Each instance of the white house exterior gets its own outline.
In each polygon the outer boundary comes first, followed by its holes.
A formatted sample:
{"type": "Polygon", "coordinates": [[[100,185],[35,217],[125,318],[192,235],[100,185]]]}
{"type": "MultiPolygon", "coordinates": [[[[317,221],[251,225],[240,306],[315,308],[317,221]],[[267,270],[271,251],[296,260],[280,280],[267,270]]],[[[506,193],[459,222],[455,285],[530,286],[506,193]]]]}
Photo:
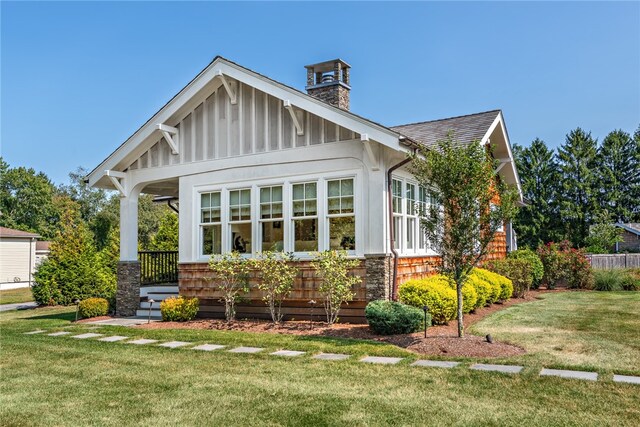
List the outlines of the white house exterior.
{"type": "MultiPolygon", "coordinates": [[[[519,184],[501,111],[388,128],[349,112],[349,65],[340,59],[307,66],[307,93],[298,91],[218,56],[166,105],[86,177],[91,186],[117,190],[121,193],[120,252],[117,310],[120,315],[133,315],[140,299],[137,241],[137,203],[140,192],[176,198],[179,206],[179,293],[201,298],[202,314],[218,315],[222,312],[217,295],[206,280],[209,255],[236,250],[250,256],[264,250],[284,250],[300,257],[303,273],[287,305],[288,316],[304,317],[310,299],[314,298],[317,281],[307,262],[314,252],[330,249],[347,249],[350,255],[362,260],[358,273],[364,282],[342,316],[358,319],[368,299],[389,298],[399,280],[429,273],[426,261],[435,256],[421,237],[413,203],[428,203],[424,189],[419,188],[406,168],[407,156],[419,144],[433,144],[452,129],[459,141],[491,144],[502,163],[497,173],[510,184],[519,184]],[[392,241],[391,224],[395,224],[397,237],[392,241]]],[[[262,302],[239,308],[239,315],[266,315],[262,302]]],[[[259,293],[252,291],[250,300],[259,301],[259,293]]]]}
{"type": "Polygon", "coordinates": [[[32,278],[36,265],[36,246],[37,240],[40,236],[36,234],[2,227],[0,227],[0,290],[28,287],[31,285],[32,278]]]}

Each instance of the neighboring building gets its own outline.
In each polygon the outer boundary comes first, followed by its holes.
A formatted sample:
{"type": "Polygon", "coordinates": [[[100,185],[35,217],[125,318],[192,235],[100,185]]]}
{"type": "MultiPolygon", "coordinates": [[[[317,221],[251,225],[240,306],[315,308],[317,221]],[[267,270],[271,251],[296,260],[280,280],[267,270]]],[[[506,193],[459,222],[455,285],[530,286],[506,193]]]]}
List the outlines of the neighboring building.
{"type": "Polygon", "coordinates": [[[8,228],[0,227],[0,289],[4,290],[30,286],[36,265],[36,250],[37,240],[40,236],[36,234],[8,228]]]}
{"type": "Polygon", "coordinates": [[[622,239],[623,237],[623,242],[616,243],[615,248],[615,253],[622,252],[640,252],[640,223],[616,223],[615,225],[623,230],[622,239]]]}
{"type": "MultiPolygon", "coordinates": [[[[407,168],[407,155],[420,145],[433,145],[451,130],[458,142],[489,144],[500,164],[496,172],[501,179],[520,188],[503,116],[500,110],[388,128],[349,112],[350,66],[340,59],[307,66],[307,94],[292,88],[218,56],[204,70],[86,177],[91,186],[120,191],[120,260],[118,277],[117,312],[122,315],[134,315],[141,297],[150,291],[140,288],[137,233],[138,197],[142,192],[179,201],[179,294],[200,297],[201,315],[221,315],[224,309],[210,283],[207,262],[211,255],[237,250],[250,256],[267,249],[295,252],[303,271],[285,308],[288,317],[302,318],[309,314],[309,299],[321,300],[313,286],[319,282],[309,264],[313,252],[329,249],[345,249],[362,263],[354,272],[364,279],[354,298],[341,313],[342,320],[362,320],[364,307],[370,299],[390,298],[405,279],[431,274],[436,256],[420,231],[415,204],[430,204],[427,190],[419,186],[407,168]]],[[[259,292],[251,290],[248,303],[238,307],[238,317],[268,316],[259,292]]],[[[507,232],[501,231],[495,241],[493,257],[505,256],[507,232]]]]}
{"type": "Polygon", "coordinates": [[[36,264],[35,262],[36,267],[40,265],[48,256],[50,252],[51,241],[36,241],[36,250],[35,254],[36,258],[36,264]]]}

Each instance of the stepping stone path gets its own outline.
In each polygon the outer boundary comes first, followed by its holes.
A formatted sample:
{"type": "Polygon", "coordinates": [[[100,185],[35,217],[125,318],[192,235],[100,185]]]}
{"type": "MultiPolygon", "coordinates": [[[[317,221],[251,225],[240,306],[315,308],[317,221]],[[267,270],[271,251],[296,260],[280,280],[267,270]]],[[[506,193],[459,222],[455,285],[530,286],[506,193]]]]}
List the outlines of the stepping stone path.
{"type": "Polygon", "coordinates": [[[222,345],[208,344],[202,344],[204,345],[199,345],[191,348],[192,350],[211,351],[212,351],[224,348],[226,346],[222,345]]]}
{"type": "Polygon", "coordinates": [[[483,364],[474,364],[469,368],[473,370],[488,371],[506,373],[515,374],[520,373],[523,368],[522,366],[510,365],[505,365],[483,364]]]}
{"type": "Polygon", "coordinates": [[[68,331],[59,331],[61,332],[57,332],[48,334],[50,336],[59,336],[68,335],[72,333],[68,331]]]}
{"type": "Polygon", "coordinates": [[[39,334],[45,332],[44,330],[35,330],[33,331],[23,333],[27,335],[39,334]]]}
{"type": "Polygon", "coordinates": [[[323,353],[321,353],[312,357],[315,359],[324,360],[335,361],[339,361],[348,359],[351,356],[347,354],[324,353],[323,353]]]}
{"type": "Polygon", "coordinates": [[[87,333],[83,334],[72,336],[72,338],[81,339],[95,338],[98,337],[103,336],[103,334],[91,333],[87,333]]]}
{"type": "Polygon", "coordinates": [[[99,341],[108,342],[115,342],[130,338],[127,336],[119,336],[115,335],[117,336],[112,336],[101,338],[100,337],[99,341]]]}
{"type": "Polygon", "coordinates": [[[632,376],[620,375],[615,374],[613,377],[613,381],[615,382],[622,383],[639,384],[640,386],[640,377],[636,376],[632,376]]]}
{"type": "Polygon", "coordinates": [[[235,353],[256,353],[260,352],[264,350],[264,348],[250,347],[241,347],[243,346],[232,349],[228,352],[235,353]]]}
{"type": "Polygon", "coordinates": [[[370,356],[359,360],[361,362],[377,364],[396,364],[402,360],[402,358],[392,357],[378,357],[370,356]]]}
{"type": "Polygon", "coordinates": [[[174,341],[170,341],[172,342],[168,342],[160,344],[159,345],[159,346],[173,349],[176,348],[191,344],[190,342],[174,341]]]}
{"type": "Polygon", "coordinates": [[[144,345],[158,342],[158,340],[150,339],[139,339],[135,340],[127,342],[129,344],[144,345]]]}
{"type": "Polygon", "coordinates": [[[419,360],[410,365],[412,366],[427,367],[448,368],[453,368],[459,365],[459,362],[443,361],[421,360],[419,360]]]}
{"type": "Polygon", "coordinates": [[[543,368],[540,373],[540,376],[555,376],[565,378],[578,379],[594,381],[597,381],[598,375],[596,372],[577,371],[567,370],[563,370],[549,369],[543,368]]]}
{"type": "Polygon", "coordinates": [[[269,354],[284,357],[294,357],[299,356],[305,354],[305,352],[300,351],[281,350],[269,354]]]}

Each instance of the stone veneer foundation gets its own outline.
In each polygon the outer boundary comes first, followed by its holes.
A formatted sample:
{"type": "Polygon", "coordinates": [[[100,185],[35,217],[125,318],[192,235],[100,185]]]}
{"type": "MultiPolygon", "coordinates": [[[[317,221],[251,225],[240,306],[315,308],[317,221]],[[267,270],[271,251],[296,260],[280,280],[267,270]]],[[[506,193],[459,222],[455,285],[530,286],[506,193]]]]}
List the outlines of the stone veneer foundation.
{"type": "Polygon", "coordinates": [[[117,268],[117,281],[116,304],[116,315],[121,316],[135,316],[140,303],[140,263],[137,261],[119,261],[117,268]]]}

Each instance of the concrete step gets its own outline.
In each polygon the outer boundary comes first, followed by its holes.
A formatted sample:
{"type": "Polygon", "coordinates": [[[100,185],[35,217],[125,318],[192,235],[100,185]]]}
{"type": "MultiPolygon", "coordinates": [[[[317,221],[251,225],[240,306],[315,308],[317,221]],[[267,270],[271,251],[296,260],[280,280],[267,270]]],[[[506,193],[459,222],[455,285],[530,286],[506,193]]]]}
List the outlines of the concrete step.
{"type": "Polygon", "coordinates": [[[160,301],[157,301],[153,303],[152,304],[147,301],[141,301],[140,304],[140,309],[148,310],[149,308],[157,310],[161,309],[160,308],[160,301]]]}
{"type": "Polygon", "coordinates": [[[141,286],[140,291],[140,297],[146,297],[150,293],[155,293],[178,294],[178,288],[177,284],[173,285],[170,284],[168,285],[141,286]]]}
{"type": "MultiPolygon", "coordinates": [[[[149,316],[149,309],[138,309],[136,312],[136,317],[145,318],[149,316]]],[[[153,309],[153,307],[150,311],[151,311],[151,319],[161,319],[161,313],[159,309],[153,309]]]]}
{"type": "Polygon", "coordinates": [[[176,293],[148,293],[147,296],[148,299],[153,299],[156,301],[160,301],[169,298],[174,297],[178,297],[178,292],[174,292],[176,293]]]}

